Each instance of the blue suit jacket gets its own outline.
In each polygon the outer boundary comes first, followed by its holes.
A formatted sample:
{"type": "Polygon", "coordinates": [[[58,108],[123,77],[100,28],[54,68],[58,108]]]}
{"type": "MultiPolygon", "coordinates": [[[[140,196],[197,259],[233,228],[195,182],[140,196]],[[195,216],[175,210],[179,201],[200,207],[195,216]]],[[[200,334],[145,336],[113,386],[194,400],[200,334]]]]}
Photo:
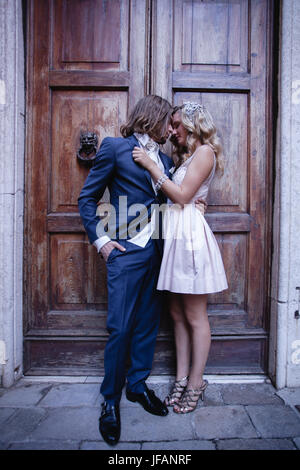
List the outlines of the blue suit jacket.
{"type": "MultiPolygon", "coordinates": [[[[157,197],[153,189],[149,172],[135,162],[132,157],[132,151],[135,146],[139,146],[137,139],[133,135],[127,138],[117,137],[108,137],[104,138],[96,157],[94,165],[91,169],[78,199],[79,211],[91,244],[102,235],[96,229],[100,219],[96,214],[97,205],[107,186],[110,193],[110,203],[114,206],[116,213],[116,235],[113,239],[125,238],[122,234],[125,225],[126,231],[131,221],[137,217],[137,214],[129,215],[120,212],[120,196],[127,196],[127,208],[135,204],[143,204],[147,209],[148,216],[151,216],[151,205],[165,202],[165,197],[161,194],[157,197]]],[[[173,160],[161,152],[160,157],[165,169],[166,175],[170,177],[169,171],[173,164],[173,160]]]]}

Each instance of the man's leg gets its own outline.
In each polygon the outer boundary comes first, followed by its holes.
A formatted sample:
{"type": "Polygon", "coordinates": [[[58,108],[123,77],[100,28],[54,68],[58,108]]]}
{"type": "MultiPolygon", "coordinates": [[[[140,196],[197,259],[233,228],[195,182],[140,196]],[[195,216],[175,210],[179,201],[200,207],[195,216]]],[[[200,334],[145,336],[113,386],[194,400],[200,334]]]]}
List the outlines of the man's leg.
{"type": "Polygon", "coordinates": [[[131,365],[127,375],[127,389],[135,393],[142,393],[145,389],[145,382],[151,372],[157,334],[159,326],[162,302],[161,301],[162,294],[156,290],[157,282],[159,271],[159,264],[155,258],[155,253],[149,260],[141,289],[140,295],[136,306],[136,310],[130,346],[130,353],[131,365]]]}
{"type": "Polygon", "coordinates": [[[146,266],[147,267],[141,288],[139,300],[136,307],[134,322],[130,347],[131,366],[127,375],[127,381],[126,396],[129,401],[140,403],[145,410],[152,414],[160,416],[165,416],[169,413],[166,405],[157,397],[153,391],[148,389],[145,382],[151,372],[152,364],[160,318],[161,308],[161,295],[156,289],[160,263],[160,259],[153,241],[150,241],[148,247],[151,255],[148,259],[146,266]]]}
{"type": "Polygon", "coordinates": [[[122,390],[125,380],[125,366],[127,353],[129,348],[135,323],[136,313],[140,300],[143,295],[145,273],[147,272],[148,262],[144,258],[148,253],[139,248],[138,251],[133,247],[129,247],[126,253],[115,252],[112,259],[108,260],[107,269],[108,295],[108,307],[107,328],[110,335],[105,348],[104,360],[105,368],[105,376],[101,388],[101,392],[107,402],[112,403],[117,403],[120,401],[122,390]]]}

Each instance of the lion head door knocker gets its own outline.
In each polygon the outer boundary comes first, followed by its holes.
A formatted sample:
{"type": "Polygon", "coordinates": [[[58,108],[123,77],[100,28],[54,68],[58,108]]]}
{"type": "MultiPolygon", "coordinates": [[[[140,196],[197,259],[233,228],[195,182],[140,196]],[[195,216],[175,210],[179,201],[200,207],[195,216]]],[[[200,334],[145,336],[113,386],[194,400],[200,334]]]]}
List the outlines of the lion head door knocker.
{"type": "Polygon", "coordinates": [[[96,157],[97,150],[98,146],[98,138],[96,134],[91,132],[80,133],[80,147],[77,153],[77,158],[80,164],[89,167],[93,166],[93,163],[96,157]]]}

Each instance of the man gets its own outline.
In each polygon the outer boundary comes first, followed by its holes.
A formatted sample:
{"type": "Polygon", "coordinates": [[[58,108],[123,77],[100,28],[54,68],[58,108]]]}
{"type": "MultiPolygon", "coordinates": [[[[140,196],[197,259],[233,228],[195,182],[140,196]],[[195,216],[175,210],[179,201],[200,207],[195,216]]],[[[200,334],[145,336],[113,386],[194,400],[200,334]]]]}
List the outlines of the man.
{"type": "Polygon", "coordinates": [[[78,199],[79,210],[90,241],[102,255],[107,264],[108,305],[107,328],[110,335],[106,345],[104,358],[105,374],[101,389],[104,401],[100,418],[99,428],[104,440],[111,445],[115,445],[119,440],[121,427],[119,405],[123,386],[127,377],[126,396],[128,400],[140,403],[147,412],[160,416],[166,416],[169,410],[145,383],[151,369],[161,310],[161,294],[156,289],[161,260],[163,241],[161,237],[153,236],[157,229],[154,224],[153,206],[166,202],[163,194],[157,191],[149,173],[133,161],[132,151],[135,146],[141,146],[169,177],[173,161],[159,150],[159,144],[165,144],[168,134],[171,111],[171,105],[161,97],[149,94],[138,102],[131,113],[126,124],[121,127],[121,133],[123,137],[113,138],[108,137],[103,140],[93,166],[78,199]],[[115,220],[110,230],[113,240],[105,233],[99,217],[96,213],[97,205],[107,187],[109,188],[111,204],[115,211],[115,220]],[[146,209],[139,219],[141,229],[138,233],[135,227],[136,213],[130,209],[137,204],[146,209]],[[126,376],[125,371],[126,355],[129,350],[131,363],[126,376]],[[126,211],[124,211],[124,198],[126,198],[126,211]]]}

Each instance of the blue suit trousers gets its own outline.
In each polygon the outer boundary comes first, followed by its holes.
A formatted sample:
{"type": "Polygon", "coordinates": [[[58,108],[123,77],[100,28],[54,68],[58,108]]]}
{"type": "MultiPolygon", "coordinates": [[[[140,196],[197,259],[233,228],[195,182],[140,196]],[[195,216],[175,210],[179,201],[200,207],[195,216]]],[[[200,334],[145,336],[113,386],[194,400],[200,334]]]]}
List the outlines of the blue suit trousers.
{"type": "Polygon", "coordinates": [[[107,261],[108,306],[107,327],[109,338],[105,348],[104,359],[105,375],[101,388],[101,392],[105,400],[111,403],[116,403],[120,400],[123,386],[127,377],[127,387],[131,392],[142,393],[145,389],[145,382],[151,371],[156,339],[158,330],[162,305],[162,293],[156,290],[161,260],[161,255],[158,241],[150,239],[144,248],[135,245],[125,240],[118,240],[126,249],[125,253],[115,248],[110,254],[107,261]],[[129,368],[126,375],[126,360],[129,352],[130,362],[129,368]]]}

